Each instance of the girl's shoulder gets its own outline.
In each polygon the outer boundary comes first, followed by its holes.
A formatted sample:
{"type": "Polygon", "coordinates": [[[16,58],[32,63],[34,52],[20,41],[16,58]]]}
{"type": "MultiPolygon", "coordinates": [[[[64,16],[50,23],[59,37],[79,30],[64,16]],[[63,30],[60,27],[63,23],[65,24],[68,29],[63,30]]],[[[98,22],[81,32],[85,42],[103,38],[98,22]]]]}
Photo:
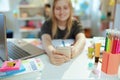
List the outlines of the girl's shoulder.
{"type": "Polygon", "coordinates": [[[52,20],[51,19],[47,19],[45,22],[45,23],[52,24],[52,20]]]}
{"type": "Polygon", "coordinates": [[[74,20],[72,21],[73,25],[73,26],[80,25],[81,25],[80,21],[78,20],[74,20]]]}
{"type": "Polygon", "coordinates": [[[45,26],[51,27],[52,25],[52,20],[51,19],[47,19],[44,23],[45,26]]]}

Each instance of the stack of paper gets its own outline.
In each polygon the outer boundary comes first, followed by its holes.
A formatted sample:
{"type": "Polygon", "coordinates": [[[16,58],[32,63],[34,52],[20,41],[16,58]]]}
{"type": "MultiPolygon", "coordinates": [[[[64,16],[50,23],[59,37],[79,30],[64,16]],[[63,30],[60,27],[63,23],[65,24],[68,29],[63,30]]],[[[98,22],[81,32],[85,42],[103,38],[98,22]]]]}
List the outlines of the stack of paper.
{"type": "Polygon", "coordinates": [[[21,60],[13,60],[11,61],[5,61],[0,68],[0,78],[3,77],[7,77],[15,74],[18,73],[25,71],[25,69],[23,65],[21,64],[21,60]]]}
{"type": "MultiPolygon", "coordinates": [[[[42,62],[39,58],[30,58],[32,59],[22,60],[22,64],[25,70],[20,72],[8,77],[8,76],[3,78],[2,76],[3,80],[18,80],[19,77],[19,80],[27,80],[27,79],[31,80],[35,79],[34,80],[38,77],[40,77],[41,74],[44,67],[44,66],[42,62]]],[[[0,72],[0,74],[1,74],[1,73],[0,72]]]]}
{"type": "Polygon", "coordinates": [[[16,74],[21,72],[25,71],[25,69],[23,65],[22,64],[19,70],[13,70],[4,72],[0,72],[0,78],[8,77],[16,74]]]}

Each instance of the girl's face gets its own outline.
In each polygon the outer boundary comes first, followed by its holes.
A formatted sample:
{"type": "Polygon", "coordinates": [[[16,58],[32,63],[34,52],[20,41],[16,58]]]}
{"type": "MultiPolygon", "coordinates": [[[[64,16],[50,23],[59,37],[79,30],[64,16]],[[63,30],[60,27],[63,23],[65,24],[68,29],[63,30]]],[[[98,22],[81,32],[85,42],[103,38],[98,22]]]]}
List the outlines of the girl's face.
{"type": "Polygon", "coordinates": [[[69,18],[70,14],[70,8],[67,0],[58,0],[55,5],[54,11],[55,17],[56,17],[58,21],[65,21],[69,18]]]}

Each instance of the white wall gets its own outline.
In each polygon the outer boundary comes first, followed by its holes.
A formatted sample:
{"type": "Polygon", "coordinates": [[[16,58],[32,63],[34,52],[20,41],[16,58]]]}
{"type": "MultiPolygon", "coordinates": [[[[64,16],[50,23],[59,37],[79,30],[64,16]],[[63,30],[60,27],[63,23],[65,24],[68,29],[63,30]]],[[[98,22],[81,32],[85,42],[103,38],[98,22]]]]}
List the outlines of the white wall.
{"type": "Polygon", "coordinates": [[[115,11],[117,12],[115,12],[114,25],[114,29],[120,30],[120,4],[117,4],[116,6],[116,10],[115,11]]]}
{"type": "Polygon", "coordinates": [[[4,13],[6,17],[6,25],[7,29],[13,30],[15,34],[17,31],[18,33],[18,28],[16,26],[16,20],[13,15],[13,10],[17,9],[17,7],[19,3],[20,0],[11,0],[13,1],[9,1],[10,9],[10,11],[6,12],[4,12],[4,13]]]}

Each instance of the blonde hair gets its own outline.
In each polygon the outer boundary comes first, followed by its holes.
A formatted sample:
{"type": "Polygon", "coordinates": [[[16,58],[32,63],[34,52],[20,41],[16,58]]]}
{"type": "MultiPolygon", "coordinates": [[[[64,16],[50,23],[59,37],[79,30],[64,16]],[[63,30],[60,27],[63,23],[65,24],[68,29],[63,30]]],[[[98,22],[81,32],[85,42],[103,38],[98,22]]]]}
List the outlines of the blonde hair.
{"type": "MultiPolygon", "coordinates": [[[[57,20],[55,16],[54,11],[55,5],[58,0],[53,0],[52,7],[52,38],[54,38],[57,34],[57,20]]],[[[70,15],[68,19],[67,20],[66,27],[67,25],[67,33],[64,37],[65,40],[69,35],[72,27],[72,15],[73,9],[72,11],[73,7],[72,9],[72,4],[70,0],[67,0],[70,8],[70,15]]]]}

